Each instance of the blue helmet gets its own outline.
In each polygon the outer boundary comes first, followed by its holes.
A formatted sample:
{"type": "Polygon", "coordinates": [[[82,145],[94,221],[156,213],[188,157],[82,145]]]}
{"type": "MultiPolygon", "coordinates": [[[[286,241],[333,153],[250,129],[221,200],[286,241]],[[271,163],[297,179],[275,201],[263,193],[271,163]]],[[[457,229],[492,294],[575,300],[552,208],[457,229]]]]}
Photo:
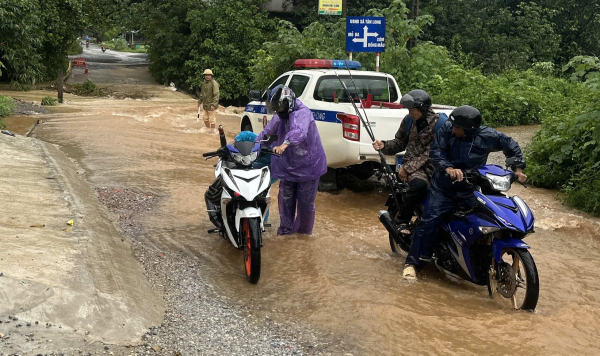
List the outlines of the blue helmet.
{"type": "Polygon", "coordinates": [[[291,113],[295,108],[296,97],[293,91],[288,87],[281,84],[273,88],[269,93],[266,105],[267,107],[267,113],[271,115],[276,113],[287,114],[291,113]]]}

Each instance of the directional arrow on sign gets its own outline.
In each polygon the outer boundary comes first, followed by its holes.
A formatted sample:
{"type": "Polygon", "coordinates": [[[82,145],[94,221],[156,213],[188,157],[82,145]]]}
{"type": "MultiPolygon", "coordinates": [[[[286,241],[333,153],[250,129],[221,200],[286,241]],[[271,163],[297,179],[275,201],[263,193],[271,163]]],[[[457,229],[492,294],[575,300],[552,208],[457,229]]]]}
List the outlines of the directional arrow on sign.
{"type": "Polygon", "coordinates": [[[368,26],[365,25],[364,30],[364,38],[353,38],[352,41],[356,43],[361,42],[363,43],[363,47],[367,47],[368,37],[376,37],[380,35],[377,33],[369,33],[368,30],[368,26]]]}

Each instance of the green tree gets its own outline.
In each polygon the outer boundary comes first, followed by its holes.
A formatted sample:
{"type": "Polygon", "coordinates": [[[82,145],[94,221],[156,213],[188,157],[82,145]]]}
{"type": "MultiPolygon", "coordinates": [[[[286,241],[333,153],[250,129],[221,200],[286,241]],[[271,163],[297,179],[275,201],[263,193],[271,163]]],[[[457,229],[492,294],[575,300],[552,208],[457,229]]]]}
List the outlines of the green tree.
{"type": "Polygon", "coordinates": [[[44,79],[55,79],[57,74],[56,69],[67,69],[67,53],[72,40],[76,38],[81,30],[85,25],[85,20],[82,1],[78,0],[45,0],[39,2],[42,26],[42,29],[44,34],[42,44],[42,56],[45,67],[44,79]]]}
{"type": "Polygon", "coordinates": [[[1,72],[3,81],[14,81],[22,83],[34,83],[38,81],[56,78],[56,70],[60,68],[66,68],[66,56],[69,48],[79,32],[84,26],[83,4],[81,0],[0,0],[0,67],[6,68],[1,72]]]}
{"type": "Polygon", "coordinates": [[[562,189],[566,194],[566,203],[596,215],[600,215],[600,94],[600,61],[597,57],[577,56],[564,66],[563,71],[571,74],[573,85],[587,87],[592,95],[585,95],[580,98],[570,94],[571,104],[564,107],[563,114],[545,121],[541,131],[536,134],[532,143],[528,149],[529,166],[528,171],[533,183],[539,186],[556,189],[562,189]]]}
{"type": "Polygon", "coordinates": [[[150,46],[148,53],[152,63],[150,68],[154,76],[161,82],[174,82],[180,87],[191,89],[198,88],[202,82],[204,69],[211,68],[221,87],[221,98],[226,99],[236,99],[247,94],[250,80],[249,70],[252,54],[263,42],[263,29],[270,24],[266,13],[258,7],[264,0],[239,1],[231,0],[215,0],[208,2],[189,0],[150,0],[143,3],[143,9],[146,15],[141,28],[150,46]]]}
{"type": "MultiPolygon", "coordinates": [[[[280,21],[276,36],[273,40],[265,42],[263,48],[256,53],[251,70],[254,82],[261,88],[266,87],[277,76],[290,68],[295,60],[299,58],[313,58],[332,59],[347,58],[345,50],[346,23],[344,19],[337,18],[337,22],[314,22],[309,25],[301,32],[292,23],[285,21],[280,21]]],[[[413,20],[409,18],[409,11],[402,0],[394,0],[386,9],[371,9],[365,15],[386,17],[386,51],[381,54],[381,70],[390,73],[398,79],[402,90],[408,89],[409,85],[419,83],[417,78],[436,73],[441,60],[450,60],[447,56],[441,58],[433,54],[426,58],[422,55],[434,51],[443,52],[443,49],[427,43],[410,51],[406,48],[408,39],[418,37],[424,26],[431,24],[434,19],[430,16],[421,16],[413,20]]],[[[354,58],[360,61],[366,69],[375,70],[375,53],[357,53],[354,58]]]]}
{"type": "Polygon", "coordinates": [[[563,64],[568,62],[571,58],[577,55],[598,55],[600,52],[600,0],[538,0],[538,3],[545,8],[555,12],[553,19],[555,26],[555,32],[561,36],[560,50],[555,62],[563,64]]]}
{"type": "Polygon", "coordinates": [[[157,80],[162,83],[174,82],[179,86],[186,82],[187,75],[184,71],[185,62],[191,58],[190,53],[194,44],[191,38],[191,31],[187,16],[188,11],[197,10],[203,11],[208,6],[206,3],[193,0],[147,0],[142,3],[141,8],[142,18],[141,27],[151,48],[148,52],[148,57],[150,61],[150,71],[157,80]]]}
{"type": "Polygon", "coordinates": [[[0,78],[6,81],[15,80],[15,81],[32,83],[40,79],[44,70],[41,51],[43,41],[43,37],[41,31],[41,25],[39,1],[33,0],[0,0],[0,60],[1,66],[5,68],[0,78]]]}
{"type": "Polygon", "coordinates": [[[559,52],[560,36],[556,32],[557,25],[552,22],[557,13],[533,2],[513,2],[501,0],[466,1],[462,0],[438,0],[423,7],[423,11],[436,17],[436,22],[425,30],[424,38],[446,47],[457,57],[463,52],[469,55],[472,62],[476,65],[481,65],[485,72],[500,73],[509,69],[529,69],[533,63],[554,61],[559,52]]]}

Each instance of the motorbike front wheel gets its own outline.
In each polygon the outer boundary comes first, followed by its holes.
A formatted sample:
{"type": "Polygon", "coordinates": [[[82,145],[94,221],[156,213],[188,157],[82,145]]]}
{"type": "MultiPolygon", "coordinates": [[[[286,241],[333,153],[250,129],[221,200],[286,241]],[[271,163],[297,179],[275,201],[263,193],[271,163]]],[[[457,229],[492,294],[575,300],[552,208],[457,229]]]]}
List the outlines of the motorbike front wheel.
{"type": "Polygon", "coordinates": [[[502,258],[500,264],[494,261],[494,277],[488,284],[488,288],[491,293],[496,291],[506,299],[510,301],[511,306],[515,309],[519,309],[531,311],[535,310],[538,301],[539,293],[539,279],[537,269],[534,261],[531,255],[527,249],[504,249],[502,252],[502,258]]]}
{"type": "Polygon", "coordinates": [[[261,249],[260,245],[261,235],[260,218],[248,218],[244,220],[243,218],[241,231],[242,235],[243,252],[246,276],[249,282],[255,284],[259,282],[261,269],[261,249]]]}

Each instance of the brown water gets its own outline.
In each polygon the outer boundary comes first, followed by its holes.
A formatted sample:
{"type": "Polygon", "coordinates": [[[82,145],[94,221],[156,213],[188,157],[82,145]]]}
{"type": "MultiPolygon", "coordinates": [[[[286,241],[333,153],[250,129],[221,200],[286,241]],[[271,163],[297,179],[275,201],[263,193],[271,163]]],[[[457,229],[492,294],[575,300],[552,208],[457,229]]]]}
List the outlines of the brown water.
{"type": "MultiPolygon", "coordinates": [[[[157,87],[148,87],[158,95],[151,101],[94,99],[75,99],[68,105],[83,112],[50,115],[35,131],[35,137],[57,144],[81,166],[82,174],[97,187],[136,187],[163,195],[163,205],[145,221],[147,237],[161,248],[181,249],[208,262],[208,273],[218,291],[236,302],[252,306],[256,318],[269,315],[306,324],[344,341],[339,350],[362,355],[407,355],[417,353],[431,355],[558,355],[573,354],[598,355],[600,346],[600,259],[599,220],[565,207],[556,198],[557,193],[541,189],[516,187],[510,192],[522,197],[535,212],[537,232],[527,238],[540,275],[540,295],[537,312],[531,313],[510,310],[510,304],[499,297],[490,301],[485,287],[450,280],[431,268],[425,270],[416,284],[401,279],[404,256],[391,254],[386,231],[377,220],[377,212],[382,208],[388,193],[343,191],[339,194],[318,193],[315,235],[279,237],[274,234],[279,223],[276,202],[271,211],[272,227],[264,237],[261,280],[257,286],[245,282],[241,252],[219,237],[206,232],[210,227],[202,195],[214,178],[213,161],[205,162],[200,154],[218,147],[218,137],[199,133],[202,123],[196,123],[196,103],[186,96],[157,87]]],[[[537,127],[519,127],[505,129],[524,143],[537,127]]],[[[239,131],[239,117],[219,116],[227,132],[239,131]]],[[[271,194],[277,195],[276,185],[271,194]]]]}

